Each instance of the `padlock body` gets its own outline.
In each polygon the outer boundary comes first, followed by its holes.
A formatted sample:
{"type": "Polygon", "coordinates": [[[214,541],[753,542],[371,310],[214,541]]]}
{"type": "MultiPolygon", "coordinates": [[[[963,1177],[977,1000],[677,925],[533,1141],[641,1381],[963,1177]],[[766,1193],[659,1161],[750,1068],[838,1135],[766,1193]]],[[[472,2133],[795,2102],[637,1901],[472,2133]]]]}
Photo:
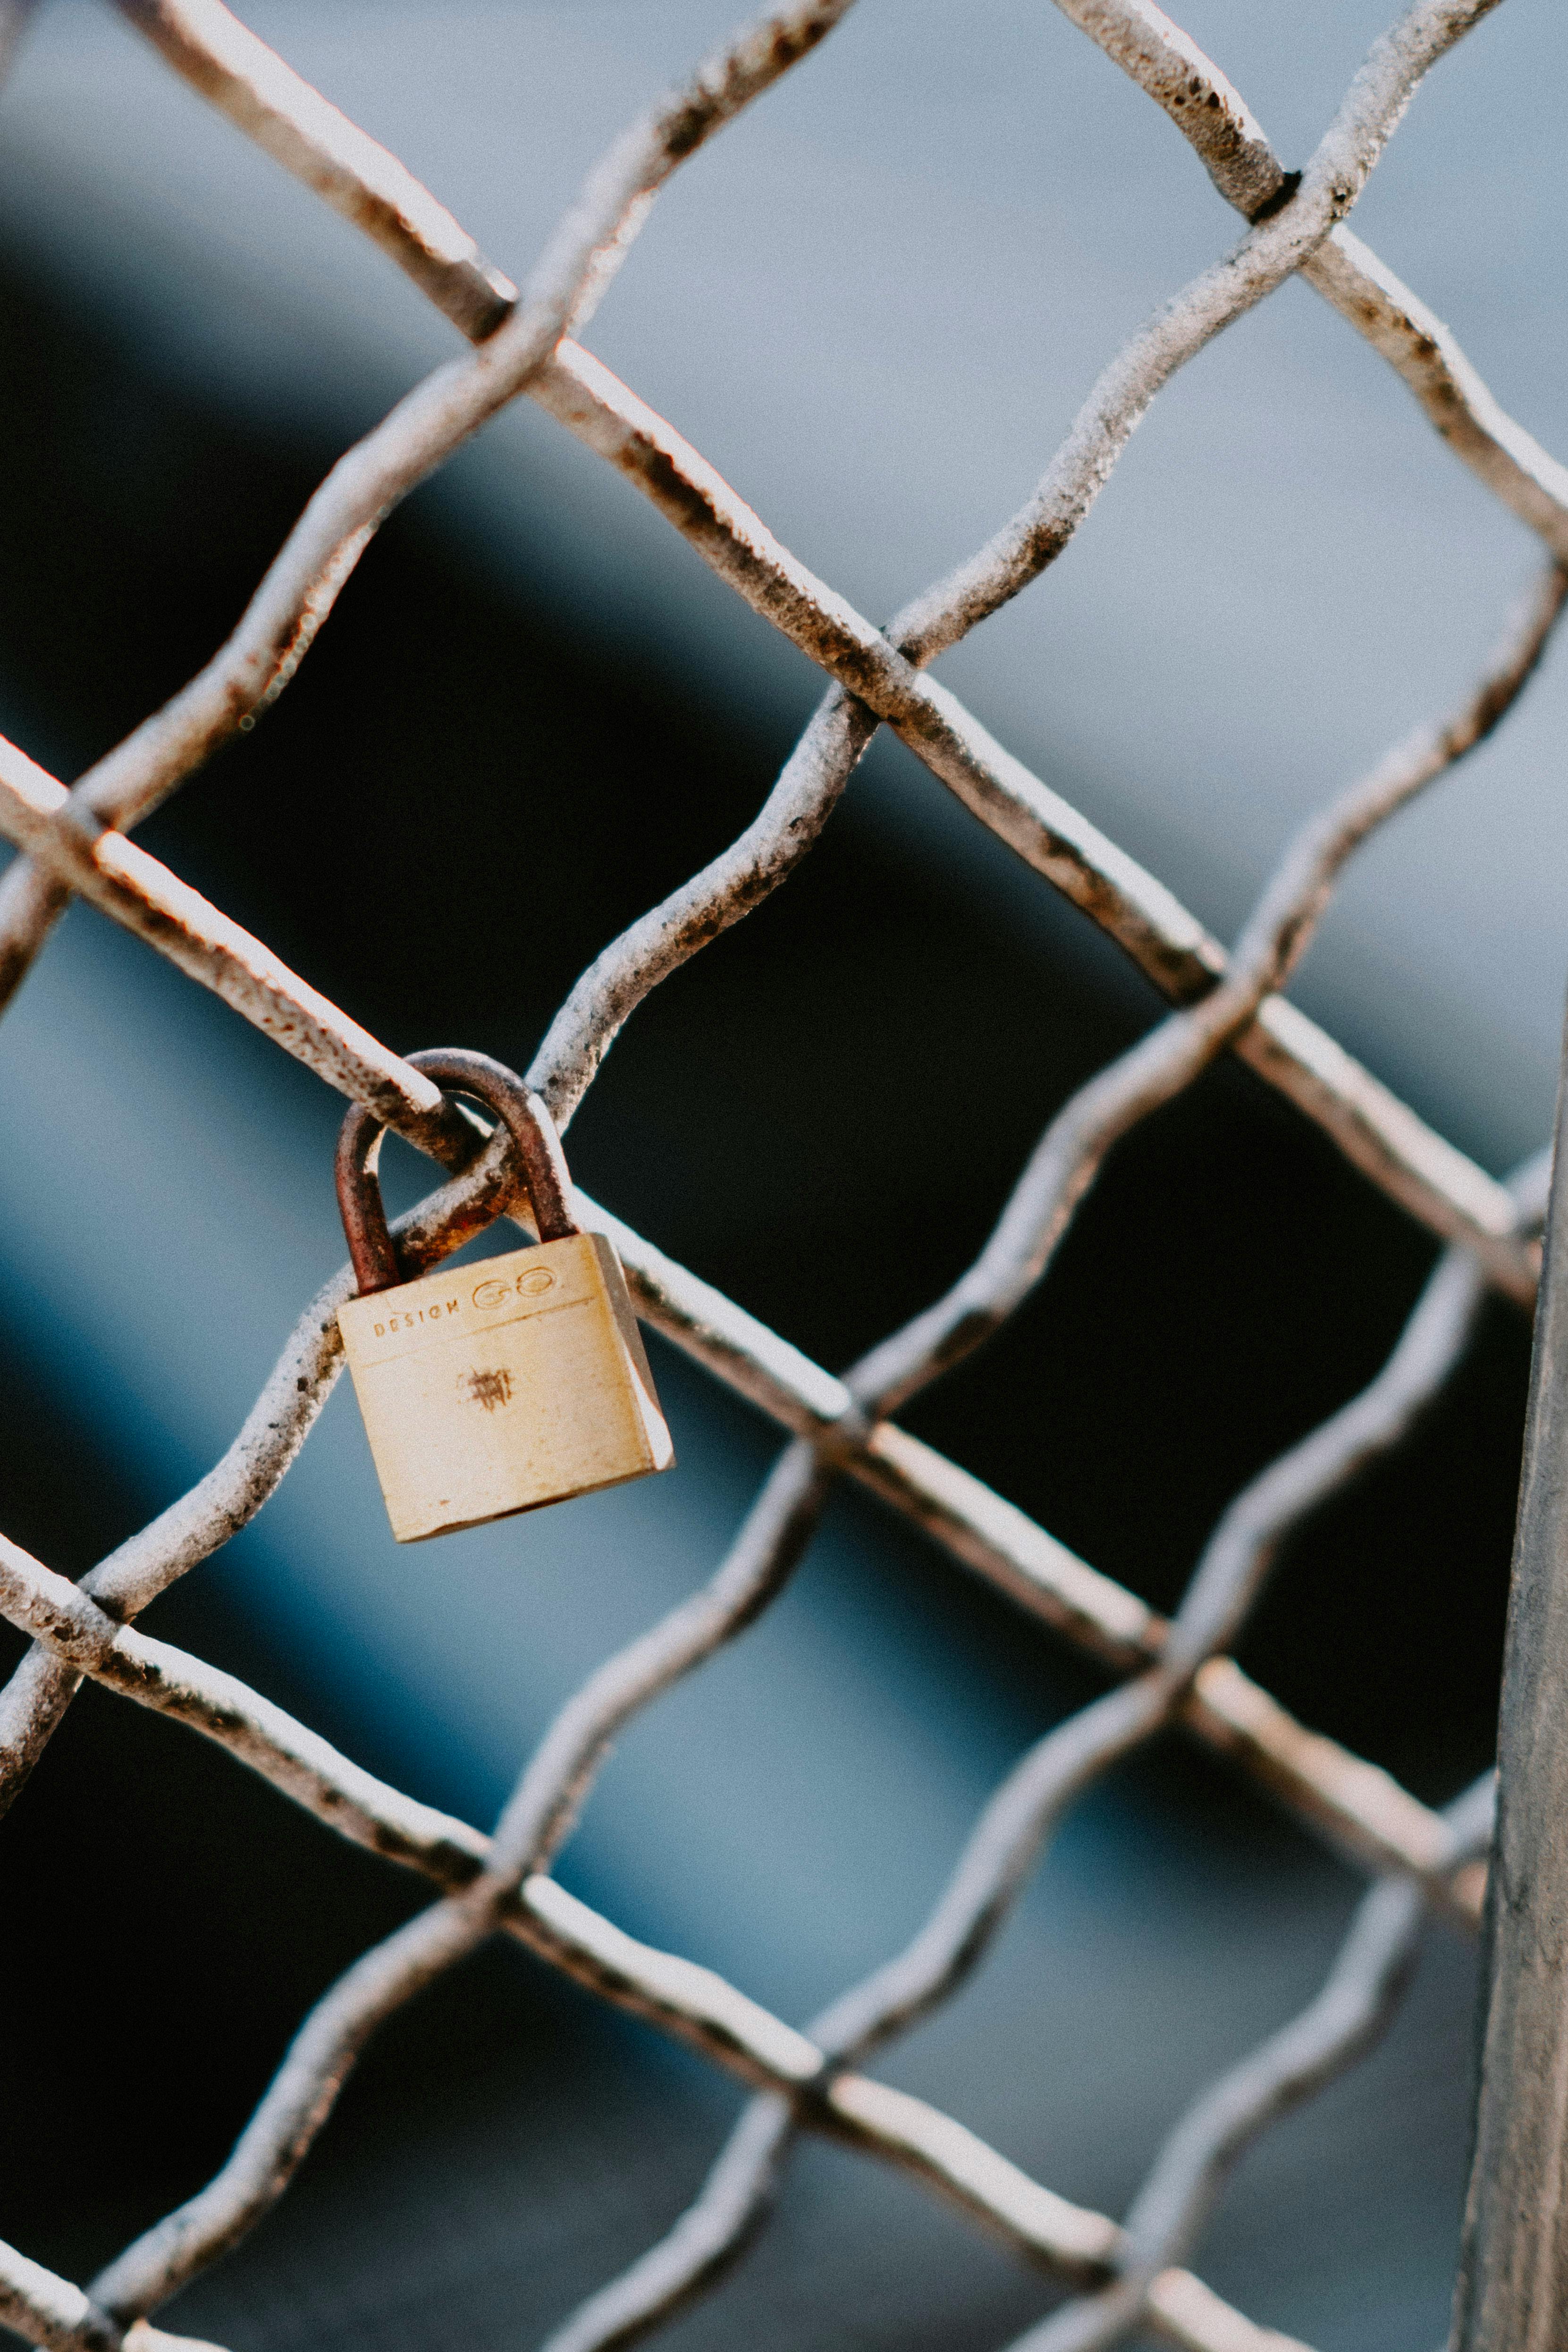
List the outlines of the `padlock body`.
{"type": "Polygon", "coordinates": [[[338,1314],[345,1351],[395,1536],[400,1543],[416,1541],[622,1483],[669,1466],[674,1457],[618,1260],[604,1236],[585,1233],[444,1272],[345,1303],[338,1314]]]}

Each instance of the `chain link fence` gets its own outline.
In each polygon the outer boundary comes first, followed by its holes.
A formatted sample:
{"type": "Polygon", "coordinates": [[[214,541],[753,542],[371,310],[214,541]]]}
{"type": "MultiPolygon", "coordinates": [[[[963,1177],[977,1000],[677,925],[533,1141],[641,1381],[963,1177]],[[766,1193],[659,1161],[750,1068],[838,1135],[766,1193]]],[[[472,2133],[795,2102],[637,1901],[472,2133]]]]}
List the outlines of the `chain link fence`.
{"type": "MultiPolygon", "coordinates": [[[[1168,114],[1247,226],[1236,247],[1160,307],[1106,367],[1029,499],[973,555],[879,630],[796,560],[703,458],[577,341],[664,182],[689,154],[828,37],[852,0],[803,0],[739,34],[623,134],[589,176],[520,293],[405,168],[331,106],[214,0],[117,0],[122,12],[229,121],[379,243],[473,345],[418,385],[331,470],[213,661],[68,791],[12,744],[0,742],[0,828],[20,852],[0,884],[0,1004],[11,999],[73,893],[100,908],[442,1166],[447,1180],[395,1228],[405,1274],[428,1269],[500,1215],[526,1226],[506,1145],[126,835],[287,686],[382,518],[503,404],[527,394],[629,479],[738,593],[822,667],[828,689],[757,817],[726,850],[607,947],[561,1006],[527,1078],[564,1130],[619,1028],[651,989],[786,879],[808,852],[879,725],[890,727],[982,824],[1122,945],[1174,1009],[1052,1118],[976,1260],[946,1294],[837,1377],[580,1194],[582,1220],[616,1243],[642,1318],[790,1434],[712,1580],[598,1669],[559,1712],[489,1837],[384,1785],[235,1677],[134,1630],[140,1611],[244,1526],[288,1473],[339,1372],[346,1269],[307,1305],[239,1435],[200,1482],[75,1585],[0,1538],[0,1610],[34,1644],[0,1697],[0,1788],[13,1800],[87,1676],[214,1739],[336,1831],[435,1882],[437,1901],[354,1964],[313,2009],[223,2168],[82,2288],[0,2245],[0,2319],[47,2352],[157,2352],[150,2315],[242,2238],[286,2190],[376,2026],[485,1939],[505,1932],[593,1992],[691,2044],[754,2093],[694,2203],[665,2238],[560,2325],[548,2352],[593,2352],[642,2335],[713,2281],[764,2219],[792,2135],[820,2132],[910,2174],[1049,2274],[1058,2305],[1022,2342],[1037,2352],[1111,2345],[1143,2329],[1197,2352],[1285,2352],[1289,2340],[1229,2306],[1187,2264],[1242,2147],[1370,2049],[1392,2017],[1426,1911],[1478,1926],[1493,1815],[1489,1780],[1436,1812],[1375,1767],[1298,1722],[1227,1655],[1278,1552],[1304,1517],[1406,1433],[1457,1366],[1489,1289],[1531,1307],[1539,1277],[1545,1160],[1501,1185],[1422,1122],[1280,993],[1352,853],[1506,717],[1541,657],[1568,593],[1568,474],[1503,413],[1448,331],[1343,224],[1424,74],[1496,0],[1418,0],[1373,47],[1304,171],[1288,172],[1225,75],[1149,0],[1058,0],[1065,13],[1168,114]],[[1297,272],[1385,358],[1461,461],[1542,541],[1545,566],[1472,685],[1299,833],[1228,954],[1166,889],[1001,747],[927,667],[1050,565],[1079,527],[1148,404],[1185,360],[1297,272]],[[838,1478],[850,1477],[1116,1676],[1111,1688],[1040,1738],[995,1789],[914,1939],[799,2031],[694,1960],[648,1948],[561,1888],[550,1871],[616,1730],[751,1623],[782,1589],[838,1478]],[[1237,1055],[1448,1247],[1391,1357],[1370,1386],[1253,1480],[1223,1513],[1175,1615],[1166,1621],[891,1416],[998,1328],[1037,1285],[1111,1145],[1227,1052],[1237,1055]],[[1068,1806],[1117,1762],[1172,1724],[1222,1755],[1367,1872],[1371,1885],[1317,1998],[1196,2099],[1164,2143],[1124,2221],[1074,2205],[932,2106],[862,2071],[871,2053],[950,1995],[976,1966],[1068,1806]]],[[[22,32],[27,0],[9,0],[0,50],[22,32]]]]}

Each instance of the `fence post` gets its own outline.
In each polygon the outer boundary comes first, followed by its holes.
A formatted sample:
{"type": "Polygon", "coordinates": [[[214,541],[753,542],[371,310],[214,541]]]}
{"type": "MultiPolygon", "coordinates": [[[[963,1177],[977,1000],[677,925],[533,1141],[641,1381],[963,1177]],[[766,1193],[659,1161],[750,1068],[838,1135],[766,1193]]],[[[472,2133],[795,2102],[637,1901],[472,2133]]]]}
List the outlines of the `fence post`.
{"type": "Polygon", "coordinates": [[[1455,2304],[1454,2352],[1558,2352],[1568,2336],[1568,1033],[1565,1036],[1542,1291],[1537,1315],[1504,1664],[1499,1743],[1499,1812],[1487,1908],[1476,2133],[1455,2304]]]}

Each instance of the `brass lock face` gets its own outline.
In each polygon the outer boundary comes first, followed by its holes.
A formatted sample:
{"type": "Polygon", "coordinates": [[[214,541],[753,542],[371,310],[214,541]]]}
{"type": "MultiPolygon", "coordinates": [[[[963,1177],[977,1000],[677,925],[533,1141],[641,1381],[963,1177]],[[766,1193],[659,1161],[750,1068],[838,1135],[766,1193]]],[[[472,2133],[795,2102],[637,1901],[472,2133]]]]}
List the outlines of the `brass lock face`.
{"type": "Polygon", "coordinates": [[[339,1327],[395,1538],[411,1543],[663,1471],[674,1459],[620,1264],[606,1238],[579,1231],[571,1218],[569,1183],[552,1127],[515,1075],[482,1056],[449,1051],[412,1056],[433,1078],[478,1097],[505,1120],[526,1173],[542,1243],[473,1265],[402,1282],[367,1157],[376,1129],[368,1113],[350,1111],[339,1146],[339,1189],[361,1294],[339,1308],[339,1327]]]}

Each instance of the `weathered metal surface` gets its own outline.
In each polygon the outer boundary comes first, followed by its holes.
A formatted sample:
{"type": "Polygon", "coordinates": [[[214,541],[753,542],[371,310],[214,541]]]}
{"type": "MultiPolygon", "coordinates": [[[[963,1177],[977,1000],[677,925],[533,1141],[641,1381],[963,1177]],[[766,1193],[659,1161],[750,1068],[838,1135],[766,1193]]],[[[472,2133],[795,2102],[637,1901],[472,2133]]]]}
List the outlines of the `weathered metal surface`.
{"type": "Polygon", "coordinates": [[[604,1236],[583,1233],[489,1260],[458,1276],[437,1275],[345,1302],[338,1311],[344,1349],[394,1534],[399,1542],[416,1542],[626,1482],[669,1467],[674,1457],[618,1262],[604,1236]]]}
{"type": "Polygon", "coordinates": [[[1559,2352],[1568,2323],[1568,1081],[1560,1084],[1556,1146],[1541,1306],[1536,1323],[1505,1656],[1499,1742],[1498,1822],[1486,1925],[1477,2121],[1455,2313],[1454,2352],[1559,2352]]]}
{"type": "Polygon", "coordinates": [[[170,65],[257,142],[392,255],[437,306],[472,340],[482,341],[510,315],[518,299],[516,286],[482,256],[473,239],[397,158],[340,112],[216,0],[117,0],[122,13],[157,47],[170,65]]]}
{"type": "MultiPolygon", "coordinates": [[[[881,635],[790,555],[695,451],[568,337],[521,384],[651,496],[730,583],[902,736],[969,808],[1116,938],[1178,1003],[1202,995],[1224,968],[1224,952],[1167,890],[996,744],[952,696],[921,679],[896,647],[925,661],[1021,587],[1067,543],[1061,529],[1042,527],[1060,459],[1035,498],[976,560],[918,600],[881,635]]],[[[836,709],[831,696],[753,828],[585,975],[547,1042],[551,1108],[566,1118],[619,1024],[649,987],[776,887],[808,851],[869,738],[864,713],[836,709]]],[[[1500,1190],[1284,1001],[1268,997],[1231,1045],[1264,1077],[1291,1097],[1375,1181],[1446,1239],[1470,1239],[1503,1290],[1528,1304],[1539,1272],[1531,1252],[1514,1244],[1500,1190]]],[[[125,0],[183,73],[289,168],[328,194],[343,175],[349,124],[211,0],[125,0]],[[268,120],[290,124],[287,140],[263,135],[249,88],[267,82],[268,120]],[[210,11],[218,37],[204,49],[202,28],[210,11]]],[[[124,826],[146,814],[253,708],[240,646],[267,597],[267,583],[238,633],[190,688],[85,776],[77,792],[96,820],[124,826]],[[210,698],[226,678],[210,740],[174,723],[191,696],[210,698]]],[[[1093,9],[1070,10],[1180,119],[1225,184],[1241,124],[1248,154],[1262,134],[1225,78],[1147,0],[1097,0],[1093,9]]],[[[1507,450],[1535,451],[1533,520],[1559,554],[1568,534],[1568,476],[1503,415],[1456,346],[1438,425],[1447,433],[1460,412],[1500,466],[1507,450]]],[[[64,868],[52,880],[24,860],[0,884],[0,1007],[17,985],[67,898],[64,868]]],[[[286,685],[363,544],[369,525],[310,587],[265,700],[286,685]]],[[[1505,659],[1468,709],[1484,716],[1455,758],[1492,726],[1527,680],[1554,616],[1552,573],[1542,587],[1535,649],[1505,659]]],[[[429,240],[384,216],[374,234],[458,325],[467,299],[430,278],[429,240]]],[[[1068,467],[1068,507],[1079,520],[1091,496],[1068,467]]],[[[1100,414],[1125,352],[1086,404],[1083,418],[1100,414]]],[[[301,541],[303,521],[268,577],[275,584],[301,541]]],[[[352,216],[366,226],[378,200],[371,182],[352,216]]]]}
{"type": "MultiPolygon", "coordinates": [[[[486,1055],[464,1049],[434,1048],[410,1055],[407,1067],[437,1088],[462,1093],[489,1109],[509,1142],[515,1179],[521,1186],[533,1230],[546,1242],[570,1237],[581,1232],[573,1210],[571,1183],[554,1125],[546,1108],[510,1070],[486,1055]]],[[[362,1297],[385,1290],[421,1269],[401,1265],[391,1235],[373,1164],[383,1126],[372,1108],[359,1101],[345,1114],[336,1148],[334,1174],[337,1197],[358,1294],[362,1297]]],[[[497,1215],[511,1202],[497,1198],[497,1215]]],[[[478,1139],[466,1135],[470,1157],[478,1139]]]]}
{"type": "Polygon", "coordinates": [[[569,1176],[550,1112],[514,1074],[486,1055],[459,1049],[429,1049],[409,1058],[421,1076],[479,1101],[505,1132],[540,1243],[464,1275],[404,1279],[372,1164],[382,1128],[361,1104],[345,1115],[335,1156],[337,1192],[358,1294],[338,1307],[338,1325],[395,1539],[415,1542],[629,1481],[668,1467],[675,1459],[615,1246],[601,1234],[584,1234],[575,1218],[569,1176]]]}

